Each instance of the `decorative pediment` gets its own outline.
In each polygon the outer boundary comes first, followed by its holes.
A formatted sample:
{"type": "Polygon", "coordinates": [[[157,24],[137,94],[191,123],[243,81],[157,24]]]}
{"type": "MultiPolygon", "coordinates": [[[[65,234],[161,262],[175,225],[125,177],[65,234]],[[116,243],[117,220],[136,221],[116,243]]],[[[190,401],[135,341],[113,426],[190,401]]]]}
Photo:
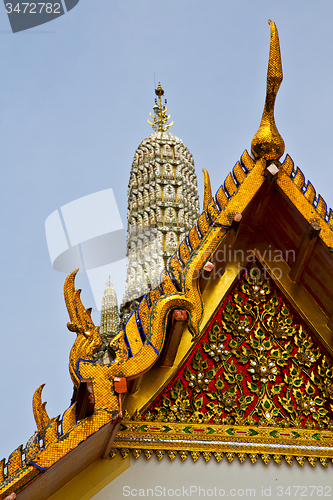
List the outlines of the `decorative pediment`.
{"type": "Polygon", "coordinates": [[[127,449],[179,452],[185,457],[189,452],[215,454],[219,460],[225,452],[229,458],[237,453],[244,459],[247,453],[254,461],[260,453],[266,462],[272,454],[279,463],[283,454],[290,464],[294,455],[302,463],[307,457],[313,465],[318,456],[324,465],[333,457],[333,376],[332,361],[306,324],[287,301],[264,269],[256,263],[251,263],[243,272],[233,289],[219,306],[202,337],[177,373],[160,394],[141,411],[133,416],[135,421],[124,421],[114,444],[125,453],[127,449]]]}

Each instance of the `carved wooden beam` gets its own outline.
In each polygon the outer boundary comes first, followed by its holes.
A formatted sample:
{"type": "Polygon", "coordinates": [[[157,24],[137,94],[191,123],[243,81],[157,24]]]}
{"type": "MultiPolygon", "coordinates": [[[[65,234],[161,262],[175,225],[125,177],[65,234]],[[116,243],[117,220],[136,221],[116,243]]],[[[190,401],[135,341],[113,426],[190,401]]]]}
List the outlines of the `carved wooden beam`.
{"type": "Polygon", "coordinates": [[[107,459],[109,455],[115,438],[117,433],[120,426],[121,419],[118,419],[115,423],[111,422],[110,432],[107,438],[104,450],[101,456],[102,459],[107,459]]]}
{"type": "Polygon", "coordinates": [[[167,341],[161,361],[161,367],[172,367],[175,359],[185,325],[187,321],[187,313],[185,310],[177,309],[172,312],[171,323],[167,341]]]}
{"type": "Polygon", "coordinates": [[[327,327],[332,331],[333,331],[333,314],[329,319],[327,323],[327,327]]]}
{"type": "Polygon", "coordinates": [[[290,270],[289,277],[295,282],[299,281],[304,270],[310,258],[318,238],[321,229],[317,222],[313,221],[310,225],[303,239],[299,249],[297,253],[296,258],[290,270]]]}
{"type": "Polygon", "coordinates": [[[265,170],[263,174],[266,179],[266,181],[262,186],[258,194],[259,198],[258,203],[251,218],[251,227],[254,232],[262,225],[263,220],[265,216],[266,209],[273,189],[273,187],[276,182],[279,171],[278,167],[272,163],[265,170]]]}
{"type": "Polygon", "coordinates": [[[119,413],[117,419],[111,423],[110,433],[107,438],[104,450],[101,457],[102,459],[106,459],[109,455],[116,435],[120,425],[120,423],[123,417],[122,407],[123,401],[127,392],[127,381],[125,377],[114,377],[114,390],[118,395],[119,409],[119,413]]]}
{"type": "Polygon", "coordinates": [[[226,237],[223,241],[220,246],[216,251],[211,257],[210,261],[208,261],[203,268],[202,272],[199,279],[199,284],[201,293],[203,292],[212,276],[216,275],[221,276],[224,274],[226,265],[228,261],[227,257],[231,252],[235,244],[238,235],[241,219],[242,221],[242,214],[236,212],[232,221],[231,226],[226,237]],[[221,255],[223,255],[223,258],[221,262],[221,255]],[[213,268],[214,272],[212,273],[213,268]]]}
{"type": "Polygon", "coordinates": [[[133,394],[139,390],[142,378],[142,376],[140,376],[128,382],[128,392],[129,394],[133,394]]]}
{"type": "Polygon", "coordinates": [[[94,396],[93,383],[91,379],[82,379],[79,384],[77,392],[76,401],[76,417],[77,421],[82,420],[87,417],[94,413],[95,398],[94,396]]]}
{"type": "Polygon", "coordinates": [[[240,223],[242,219],[242,214],[237,212],[236,213],[233,220],[230,231],[232,232],[231,240],[229,243],[230,247],[233,247],[234,245],[238,234],[240,223]]]}

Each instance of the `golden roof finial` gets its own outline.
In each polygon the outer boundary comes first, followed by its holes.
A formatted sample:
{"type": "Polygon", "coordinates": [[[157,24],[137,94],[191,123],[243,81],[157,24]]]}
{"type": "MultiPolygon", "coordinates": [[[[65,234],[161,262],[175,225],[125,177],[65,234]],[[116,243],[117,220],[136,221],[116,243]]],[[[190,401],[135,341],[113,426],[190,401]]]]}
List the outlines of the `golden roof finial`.
{"type": "Polygon", "coordinates": [[[203,210],[206,210],[209,203],[212,199],[212,192],[211,187],[210,178],[209,174],[207,170],[203,168],[204,178],[204,193],[203,210]]]}
{"type": "MultiPolygon", "coordinates": [[[[150,112],[151,119],[152,117],[155,123],[151,123],[148,119],[148,122],[153,128],[156,132],[164,132],[173,125],[173,122],[167,123],[170,118],[170,114],[169,116],[166,115],[167,111],[166,107],[162,105],[162,96],[164,95],[164,91],[161,86],[160,81],[157,88],[154,93],[158,96],[158,103],[156,98],[155,100],[155,104],[153,108],[155,115],[154,117],[150,112]]],[[[166,99],[165,102],[166,105],[166,99]]]]}
{"type": "Polygon", "coordinates": [[[283,79],[282,67],[278,33],[275,23],[269,19],[269,22],[271,31],[270,50],[267,77],[267,90],[264,110],[259,128],[252,141],[251,148],[253,155],[257,158],[263,158],[267,160],[276,160],[280,158],[284,152],[285,147],[284,142],[277,129],[274,118],[274,106],[277,93],[283,79]]]}

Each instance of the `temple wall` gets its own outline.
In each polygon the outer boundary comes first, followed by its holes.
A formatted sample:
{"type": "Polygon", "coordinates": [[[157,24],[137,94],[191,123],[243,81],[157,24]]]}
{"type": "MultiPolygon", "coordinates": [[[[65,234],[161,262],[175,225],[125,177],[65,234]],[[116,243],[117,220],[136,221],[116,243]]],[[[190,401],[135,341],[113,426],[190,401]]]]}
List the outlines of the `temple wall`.
{"type": "Polygon", "coordinates": [[[219,498],[228,497],[261,499],[267,497],[275,499],[282,498],[299,498],[307,497],[314,498],[333,496],[331,463],[326,469],[320,465],[313,467],[307,462],[302,468],[295,460],[292,466],[283,461],[280,466],[271,459],[267,466],[260,459],[253,465],[248,457],[241,465],[237,457],[230,464],[225,457],[218,464],[213,457],[207,464],[201,455],[195,463],[189,456],[183,463],[178,455],[172,462],[166,455],[160,460],[154,455],[148,460],[142,455],[137,459],[131,458],[131,466],[95,495],[94,500],[110,500],[140,497],[145,498],[219,498]]]}

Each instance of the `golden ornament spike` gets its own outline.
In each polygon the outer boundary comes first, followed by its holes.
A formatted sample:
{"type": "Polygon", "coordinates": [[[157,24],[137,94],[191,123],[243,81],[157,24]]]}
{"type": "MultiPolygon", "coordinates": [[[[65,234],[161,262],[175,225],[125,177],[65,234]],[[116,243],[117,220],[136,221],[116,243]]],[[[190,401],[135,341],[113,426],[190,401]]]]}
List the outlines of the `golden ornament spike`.
{"type": "Polygon", "coordinates": [[[94,324],[90,317],[89,313],[87,314],[85,309],[81,301],[80,296],[81,290],[75,290],[75,277],[79,270],[77,269],[69,274],[65,281],[64,288],[64,294],[66,305],[69,315],[71,321],[67,324],[68,330],[78,333],[83,333],[87,331],[91,330],[95,328],[94,324]]]}
{"type": "Polygon", "coordinates": [[[209,203],[212,199],[212,192],[211,187],[210,178],[209,174],[207,170],[203,168],[202,170],[204,174],[204,195],[203,208],[204,212],[206,210],[209,203]]]}
{"type": "Polygon", "coordinates": [[[151,118],[155,121],[153,123],[148,120],[148,122],[153,128],[157,132],[164,132],[173,125],[172,121],[169,125],[168,121],[171,115],[167,116],[167,108],[162,106],[162,96],[164,95],[164,91],[161,86],[160,81],[156,90],[155,88],[155,93],[158,97],[158,104],[155,104],[153,108],[155,113],[155,117],[150,113],[151,118]]]}
{"type": "Polygon", "coordinates": [[[75,288],[74,283],[75,277],[79,270],[78,268],[71,273],[67,277],[65,281],[64,288],[64,296],[67,310],[71,321],[67,326],[70,331],[76,331],[73,325],[78,324],[78,320],[75,305],[74,294],[75,296],[75,288]]]}
{"type": "Polygon", "coordinates": [[[269,19],[269,22],[271,31],[270,50],[267,77],[267,88],[265,104],[260,126],[251,143],[251,150],[256,159],[261,158],[268,160],[278,160],[284,152],[285,148],[284,142],[276,127],[274,117],[274,106],[277,93],[283,78],[278,32],[275,23],[269,19]]]}
{"type": "Polygon", "coordinates": [[[77,314],[78,322],[77,326],[82,327],[86,333],[94,328],[95,328],[95,326],[91,318],[91,316],[86,310],[82,303],[80,296],[82,291],[81,289],[77,289],[79,290],[75,290],[74,299],[75,307],[77,314]]]}
{"type": "Polygon", "coordinates": [[[42,403],[41,398],[42,391],[45,384],[43,384],[37,388],[35,392],[33,398],[33,412],[36,424],[38,431],[42,434],[44,431],[50,420],[45,408],[46,402],[42,403]]]}
{"type": "Polygon", "coordinates": [[[82,290],[80,289],[76,289],[74,295],[74,302],[76,310],[78,321],[79,322],[78,324],[83,326],[86,330],[85,326],[84,315],[85,309],[81,301],[80,297],[82,290]]]}

